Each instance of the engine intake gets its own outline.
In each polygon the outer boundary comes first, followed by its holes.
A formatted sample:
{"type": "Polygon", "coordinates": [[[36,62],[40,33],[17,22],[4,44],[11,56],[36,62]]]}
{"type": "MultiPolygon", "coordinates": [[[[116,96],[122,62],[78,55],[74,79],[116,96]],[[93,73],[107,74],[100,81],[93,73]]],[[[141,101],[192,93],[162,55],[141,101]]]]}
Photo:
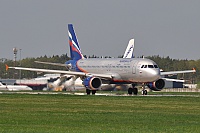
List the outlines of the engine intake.
{"type": "Polygon", "coordinates": [[[150,89],[156,91],[160,91],[164,88],[165,84],[165,81],[162,79],[158,79],[156,82],[150,83],[147,85],[150,89]]]}
{"type": "Polygon", "coordinates": [[[83,85],[86,87],[90,88],[91,90],[95,90],[99,89],[102,84],[102,82],[100,78],[96,77],[88,77],[83,80],[83,85]]]}

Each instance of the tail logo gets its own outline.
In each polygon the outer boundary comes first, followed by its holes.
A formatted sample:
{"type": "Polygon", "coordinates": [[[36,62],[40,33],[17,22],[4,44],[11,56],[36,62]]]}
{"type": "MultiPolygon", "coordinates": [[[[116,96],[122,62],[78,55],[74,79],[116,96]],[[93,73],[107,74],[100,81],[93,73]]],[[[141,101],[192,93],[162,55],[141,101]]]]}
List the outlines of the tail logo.
{"type": "Polygon", "coordinates": [[[75,60],[83,59],[84,58],[81,52],[81,50],[78,44],[78,42],[76,38],[75,31],[74,33],[73,25],[71,24],[69,24],[68,27],[69,42],[70,48],[71,57],[74,61],[75,60]]]}

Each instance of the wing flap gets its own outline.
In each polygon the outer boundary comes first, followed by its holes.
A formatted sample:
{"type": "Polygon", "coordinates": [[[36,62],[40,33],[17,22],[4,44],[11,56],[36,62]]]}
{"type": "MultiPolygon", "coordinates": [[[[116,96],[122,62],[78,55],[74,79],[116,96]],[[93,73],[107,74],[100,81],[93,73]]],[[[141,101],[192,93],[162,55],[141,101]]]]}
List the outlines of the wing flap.
{"type": "Polygon", "coordinates": [[[57,63],[47,62],[38,61],[34,61],[35,63],[44,64],[58,66],[62,66],[66,67],[66,64],[57,63]]]}

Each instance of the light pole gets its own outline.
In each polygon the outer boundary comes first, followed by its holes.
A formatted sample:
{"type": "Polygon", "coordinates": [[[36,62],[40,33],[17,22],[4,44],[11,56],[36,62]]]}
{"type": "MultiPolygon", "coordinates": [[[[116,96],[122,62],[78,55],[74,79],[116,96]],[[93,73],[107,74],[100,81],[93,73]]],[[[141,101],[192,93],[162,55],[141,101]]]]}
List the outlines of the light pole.
{"type": "MultiPolygon", "coordinates": [[[[21,51],[22,49],[20,47],[19,51],[20,49],[20,68],[21,66],[21,51]]],[[[19,74],[20,84],[21,82],[21,70],[18,71],[20,71],[19,74]]]]}
{"type": "MultiPolygon", "coordinates": [[[[13,48],[14,58],[14,68],[16,65],[17,52],[18,51],[16,47],[13,48]]],[[[14,70],[13,79],[15,78],[15,72],[14,70]]]]}
{"type": "MultiPolygon", "coordinates": [[[[6,58],[2,58],[1,57],[0,62],[4,63],[6,63],[4,62],[8,60],[6,58]]],[[[5,73],[3,71],[0,77],[1,78],[5,77],[5,73]]]]}

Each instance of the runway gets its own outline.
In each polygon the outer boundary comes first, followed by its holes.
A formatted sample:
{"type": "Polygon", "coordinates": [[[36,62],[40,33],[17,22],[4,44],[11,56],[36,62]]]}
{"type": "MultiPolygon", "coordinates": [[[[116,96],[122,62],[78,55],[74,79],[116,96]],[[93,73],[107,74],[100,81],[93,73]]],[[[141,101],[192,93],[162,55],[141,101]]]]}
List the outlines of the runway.
{"type": "MultiPolygon", "coordinates": [[[[116,93],[108,93],[104,92],[102,93],[96,93],[95,96],[113,96],[130,97],[200,97],[200,93],[196,94],[196,92],[193,96],[191,93],[187,95],[186,93],[182,94],[180,91],[180,94],[172,94],[174,93],[168,94],[164,94],[166,93],[160,94],[154,94],[144,95],[140,94],[136,95],[131,95],[124,93],[125,94],[121,93],[120,94],[116,93]]],[[[87,94],[82,92],[44,92],[46,91],[42,92],[38,92],[24,91],[1,91],[0,94],[23,94],[40,95],[74,95],[87,96],[87,94]]]]}

